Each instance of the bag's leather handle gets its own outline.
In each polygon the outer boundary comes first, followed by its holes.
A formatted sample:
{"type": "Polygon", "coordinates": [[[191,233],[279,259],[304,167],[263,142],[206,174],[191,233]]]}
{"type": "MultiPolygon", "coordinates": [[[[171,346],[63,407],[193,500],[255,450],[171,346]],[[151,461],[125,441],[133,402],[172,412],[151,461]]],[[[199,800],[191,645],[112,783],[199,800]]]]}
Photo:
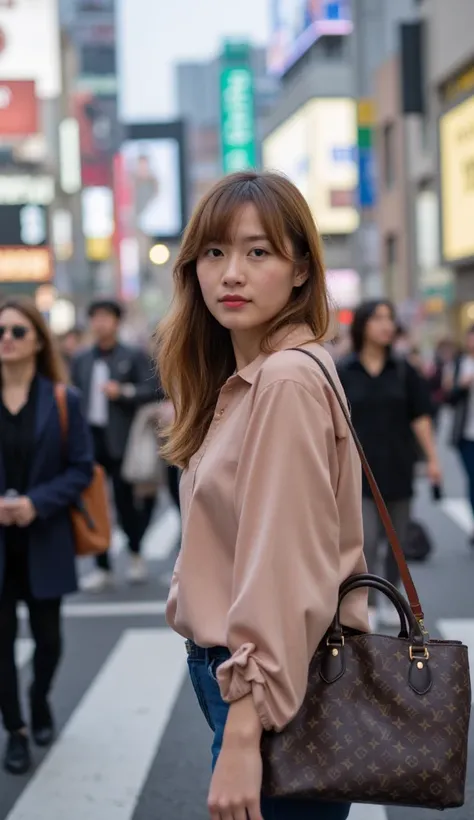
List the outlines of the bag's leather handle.
{"type": "Polygon", "coordinates": [[[424,615],[416,588],[414,583],[397,534],[382,495],[369,465],[361,444],[351,420],[348,410],[336,386],[334,381],[326,367],[317,357],[309,351],[301,347],[291,349],[301,352],[315,361],[324,374],[334,393],[345,418],[359,454],[363,469],[370,488],[398,567],[401,577],[413,614],[424,630],[424,615]]]}

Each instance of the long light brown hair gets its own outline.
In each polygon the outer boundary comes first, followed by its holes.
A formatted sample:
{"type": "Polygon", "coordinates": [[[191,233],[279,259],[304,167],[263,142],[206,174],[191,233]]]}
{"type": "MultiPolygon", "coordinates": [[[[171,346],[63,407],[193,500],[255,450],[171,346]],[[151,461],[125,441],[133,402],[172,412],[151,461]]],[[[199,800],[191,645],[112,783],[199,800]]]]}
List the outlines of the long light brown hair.
{"type": "Polygon", "coordinates": [[[244,204],[252,204],[256,207],[267,237],[278,255],[296,263],[306,261],[310,273],[304,285],[294,289],[288,304],[272,321],[262,342],[262,352],[272,353],[272,336],[287,325],[306,324],[317,341],[323,340],[328,330],[329,312],[321,242],[308,205],[299,190],[285,177],[276,173],[239,172],[223,178],[202,198],[188,224],[174,268],[174,298],[170,311],[158,327],[156,334],[158,371],[165,393],[172,400],[176,419],[164,433],[166,441],[161,451],[165,459],[185,468],[191,457],[201,446],[212,419],[220,389],[235,369],[236,363],[229,331],[220,325],[205,306],[197,276],[197,258],[209,242],[230,243],[233,220],[244,204]],[[288,255],[287,240],[291,242],[292,254],[288,255]]]}
{"type": "Polygon", "coordinates": [[[63,383],[67,382],[66,370],[51,333],[45,320],[31,298],[21,296],[6,299],[0,302],[0,320],[3,312],[7,309],[15,310],[24,316],[33,325],[41,346],[36,359],[37,372],[55,383],[63,383]]]}

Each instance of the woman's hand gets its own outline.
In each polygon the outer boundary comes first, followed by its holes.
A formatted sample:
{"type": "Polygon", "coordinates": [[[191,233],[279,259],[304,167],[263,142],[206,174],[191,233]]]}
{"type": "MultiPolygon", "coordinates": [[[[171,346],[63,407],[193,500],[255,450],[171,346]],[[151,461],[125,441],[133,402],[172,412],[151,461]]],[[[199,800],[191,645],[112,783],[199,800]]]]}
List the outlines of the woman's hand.
{"type": "Polygon", "coordinates": [[[434,486],[442,484],[442,471],[439,463],[437,458],[432,458],[427,462],[426,469],[427,475],[431,484],[434,486]]]}
{"type": "Polygon", "coordinates": [[[232,704],[227,718],[222,747],[211,781],[208,802],[211,820],[263,820],[260,809],[260,803],[262,779],[262,762],[260,748],[262,726],[255,709],[252,696],[248,695],[232,704]]]}
{"type": "Polygon", "coordinates": [[[233,744],[224,742],[212,777],[208,800],[208,804],[211,820],[263,820],[260,809],[260,801],[262,778],[262,761],[259,745],[240,743],[233,744]]]}
{"type": "Polygon", "coordinates": [[[34,520],[37,514],[34,506],[29,497],[25,496],[21,496],[10,501],[8,505],[13,519],[13,523],[22,528],[30,525],[34,520]]]}
{"type": "Polygon", "coordinates": [[[12,514],[11,505],[11,501],[0,496],[0,526],[11,526],[14,522],[12,514]]]}

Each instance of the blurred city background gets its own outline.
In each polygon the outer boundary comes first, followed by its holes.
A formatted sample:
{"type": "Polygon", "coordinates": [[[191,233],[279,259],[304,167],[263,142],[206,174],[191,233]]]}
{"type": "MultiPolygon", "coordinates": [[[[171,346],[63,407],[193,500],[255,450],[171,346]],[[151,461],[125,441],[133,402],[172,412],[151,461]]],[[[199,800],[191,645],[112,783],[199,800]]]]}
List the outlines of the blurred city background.
{"type": "Polygon", "coordinates": [[[282,170],[304,191],[325,240],[328,283],[342,329],[350,323],[352,311],[361,298],[385,295],[396,301],[402,323],[409,324],[419,344],[427,346],[448,332],[458,335],[474,320],[474,6],[471,0],[340,0],[242,0],[233,7],[214,1],[164,3],[147,0],[7,0],[0,2],[0,283],[2,292],[32,292],[58,334],[83,321],[85,304],[95,295],[114,293],[128,304],[128,332],[145,334],[168,307],[171,285],[171,271],[183,226],[199,196],[224,172],[252,167],[282,170]]]}
{"type": "MultiPolygon", "coordinates": [[[[93,299],[116,299],[126,308],[121,325],[111,306],[104,333],[148,349],[153,328],[166,311],[172,294],[172,270],[185,224],[200,196],[224,173],[251,168],[279,170],[288,175],[305,194],[323,238],[336,344],[330,346],[336,357],[347,350],[347,335],[356,307],[365,300],[387,296],[396,305],[399,323],[396,347],[429,381],[443,474],[442,491],[434,500],[420,464],[411,521],[423,538],[413,569],[432,636],[461,639],[474,651],[474,521],[461,461],[451,445],[452,410],[444,380],[447,371],[452,389],[454,360],[462,361],[462,346],[474,373],[474,335],[465,333],[474,323],[474,0],[122,0],[0,0],[0,295],[30,294],[62,343],[66,362],[93,337],[87,309],[93,299]]],[[[116,523],[111,550],[113,569],[98,577],[89,558],[81,564],[81,592],[64,606],[66,650],[53,701],[59,736],[50,754],[35,750],[35,767],[29,778],[0,775],[0,820],[206,820],[210,738],[187,681],[182,640],[165,628],[165,603],[180,536],[176,470],[150,489],[150,525],[143,539],[143,563],[131,569],[124,533],[116,523]]],[[[355,805],[350,820],[426,820],[427,811],[355,805]]],[[[23,684],[34,647],[20,607],[21,626],[16,651],[23,684]]],[[[451,813],[458,820],[474,818],[474,764],[470,761],[466,807],[451,813]]],[[[474,461],[469,478],[474,489],[474,461]]]]}

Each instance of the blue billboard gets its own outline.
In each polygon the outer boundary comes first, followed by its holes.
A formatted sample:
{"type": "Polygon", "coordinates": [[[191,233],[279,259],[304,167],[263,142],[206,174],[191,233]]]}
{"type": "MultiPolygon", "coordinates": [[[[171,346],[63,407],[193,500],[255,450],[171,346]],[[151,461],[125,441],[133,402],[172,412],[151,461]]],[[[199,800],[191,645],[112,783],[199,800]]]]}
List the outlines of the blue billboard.
{"type": "Polygon", "coordinates": [[[353,32],[353,25],[351,13],[351,0],[272,0],[272,27],[270,44],[268,52],[268,67],[273,74],[282,75],[322,36],[346,36],[353,32]]]}

